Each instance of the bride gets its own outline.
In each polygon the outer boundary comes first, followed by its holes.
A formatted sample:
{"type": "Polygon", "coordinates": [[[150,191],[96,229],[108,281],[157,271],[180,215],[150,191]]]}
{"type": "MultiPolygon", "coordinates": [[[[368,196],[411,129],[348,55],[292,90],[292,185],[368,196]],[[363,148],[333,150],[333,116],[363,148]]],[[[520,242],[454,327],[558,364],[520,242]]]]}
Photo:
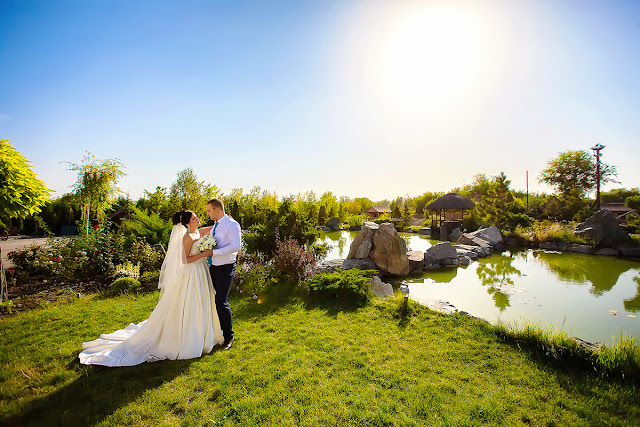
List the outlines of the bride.
{"type": "Polygon", "coordinates": [[[195,358],[210,352],[214,346],[223,342],[223,336],[215,306],[215,295],[206,260],[212,251],[199,252],[197,242],[200,236],[197,229],[201,222],[193,211],[178,211],[173,218],[174,226],[171,233],[168,249],[160,272],[159,287],[162,291],[159,301],[147,320],[137,324],[132,323],[124,329],[118,330],[110,334],[102,334],[99,339],[83,343],[84,350],[79,354],[80,363],[88,365],[92,364],[115,367],[137,365],[141,363],[169,359],[173,360],[195,358]]]}

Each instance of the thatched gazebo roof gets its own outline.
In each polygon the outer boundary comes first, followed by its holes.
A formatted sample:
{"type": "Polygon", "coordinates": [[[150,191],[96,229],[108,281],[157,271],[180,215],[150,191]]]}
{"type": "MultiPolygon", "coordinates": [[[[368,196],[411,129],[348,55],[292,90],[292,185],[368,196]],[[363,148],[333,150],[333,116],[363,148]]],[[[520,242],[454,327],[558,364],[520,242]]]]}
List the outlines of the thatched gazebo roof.
{"type": "Polygon", "coordinates": [[[437,199],[426,207],[429,209],[436,210],[461,209],[459,210],[471,209],[475,207],[475,203],[468,198],[458,194],[454,193],[449,193],[437,199]]]}

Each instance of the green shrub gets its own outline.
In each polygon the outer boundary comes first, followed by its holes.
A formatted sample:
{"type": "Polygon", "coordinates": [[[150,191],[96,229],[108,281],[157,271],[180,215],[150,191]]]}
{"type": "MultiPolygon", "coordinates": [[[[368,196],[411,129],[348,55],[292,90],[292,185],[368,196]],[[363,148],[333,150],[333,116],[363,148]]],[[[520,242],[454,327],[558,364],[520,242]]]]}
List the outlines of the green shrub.
{"type": "Polygon", "coordinates": [[[142,274],[139,279],[141,283],[146,285],[149,284],[157,284],[159,280],[160,272],[159,270],[154,270],[152,271],[147,271],[142,274]]]}
{"type": "Polygon", "coordinates": [[[162,264],[163,259],[163,255],[150,246],[143,238],[134,238],[126,255],[126,259],[130,261],[131,263],[140,265],[140,272],[153,271],[159,269],[162,264]]]}
{"type": "Polygon", "coordinates": [[[13,312],[14,305],[13,301],[9,300],[1,302],[0,303],[0,313],[3,314],[12,314],[13,312]]]}
{"type": "Polygon", "coordinates": [[[369,279],[375,272],[375,270],[361,270],[357,269],[341,270],[339,269],[331,273],[324,273],[317,275],[306,282],[309,289],[312,293],[322,294],[332,296],[339,298],[344,302],[352,303],[360,305],[366,304],[369,300],[371,296],[369,279]]]}
{"type": "Polygon", "coordinates": [[[116,294],[119,293],[131,293],[136,291],[140,288],[141,284],[138,280],[131,277],[123,277],[115,280],[110,286],[110,293],[116,294]]]}

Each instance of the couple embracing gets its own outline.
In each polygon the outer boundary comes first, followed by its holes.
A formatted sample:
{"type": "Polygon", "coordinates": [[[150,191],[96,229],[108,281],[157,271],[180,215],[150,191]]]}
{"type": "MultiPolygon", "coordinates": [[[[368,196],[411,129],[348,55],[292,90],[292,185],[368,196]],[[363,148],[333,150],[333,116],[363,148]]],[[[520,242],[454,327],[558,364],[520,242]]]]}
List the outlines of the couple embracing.
{"type": "Polygon", "coordinates": [[[200,228],[201,222],[193,211],[178,211],[173,218],[173,226],[166,255],[161,269],[158,287],[162,290],[160,300],[147,320],[108,334],[102,334],[99,339],[83,343],[84,350],[79,354],[81,364],[94,364],[106,366],[131,366],[146,362],[195,358],[212,351],[217,344],[223,350],[231,349],[234,339],[231,310],[227,299],[236,268],[236,258],[241,246],[241,233],[239,224],[224,213],[224,204],[219,199],[212,199],[206,205],[207,214],[214,222],[213,226],[200,228]],[[204,249],[205,245],[199,244],[202,236],[212,236],[216,243],[213,249],[204,249]]]}

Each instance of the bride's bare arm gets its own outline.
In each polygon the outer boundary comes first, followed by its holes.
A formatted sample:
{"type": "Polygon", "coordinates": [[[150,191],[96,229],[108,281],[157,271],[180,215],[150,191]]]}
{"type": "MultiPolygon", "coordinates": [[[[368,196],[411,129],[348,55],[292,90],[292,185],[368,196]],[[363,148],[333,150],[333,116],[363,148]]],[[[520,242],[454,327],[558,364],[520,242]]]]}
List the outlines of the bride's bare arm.
{"type": "Polygon", "coordinates": [[[195,255],[189,255],[191,251],[194,241],[189,234],[186,234],[183,239],[183,244],[187,263],[191,263],[201,258],[211,256],[213,250],[207,250],[195,255]]]}
{"type": "Polygon", "coordinates": [[[209,227],[203,227],[198,229],[198,233],[199,232],[201,237],[204,235],[209,234],[211,229],[212,229],[212,226],[207,226],[209,227]]]}

